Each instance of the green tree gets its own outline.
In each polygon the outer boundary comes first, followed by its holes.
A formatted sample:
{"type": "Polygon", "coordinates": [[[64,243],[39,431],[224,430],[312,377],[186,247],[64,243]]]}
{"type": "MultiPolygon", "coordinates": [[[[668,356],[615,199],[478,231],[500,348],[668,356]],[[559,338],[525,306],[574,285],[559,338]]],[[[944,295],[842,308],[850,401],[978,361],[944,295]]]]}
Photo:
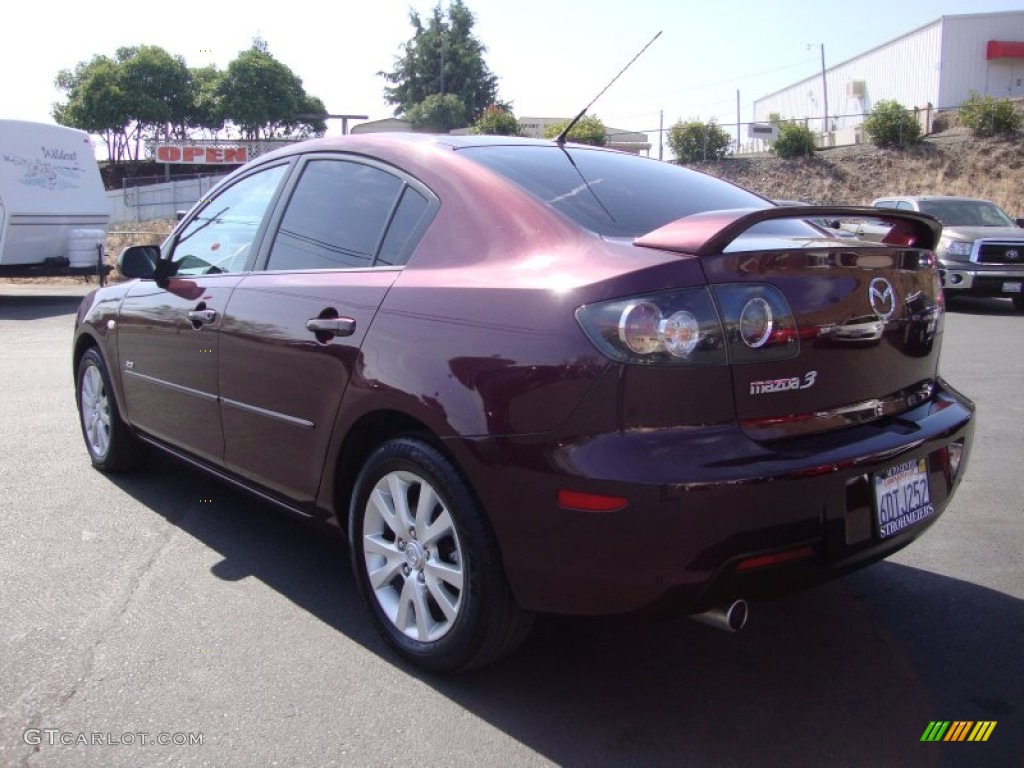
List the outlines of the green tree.
{"type": "Polygon", "coordinates": [[[453,94],[464,104],[469,122],[476,120],[486,108],[497,101],[497,77],[489,71],[483,56],[487,48],[472,34],[475,18],[461,0],[453,0],[445,13],[439,0],[426,23],[414,9],[409,12],[414,32],[413,37],[403,45],[392,72],[378,72],[389,83],[384,89],[385,99],[395,106],[394,115],[407,116],[410,110],[429,96],[453,94]]]}
{"type": "Polygon", "coordinates": [[[412,125],[414,129],[442,133],[449,133],[452,129],[464,127],[467,123],[467,110],[462,101],[454,94],[432,94],[419,103],[414,105],[406,112],[405,117],[412,125]]]}
{"type": "Polygon", "coordinates": [[[779,157],[790,158],[813,155],[816,148],[815,134],[805,125],[800,123],[779,121],[779,137],[771,144],[771,152],[779,157]]]}
{"type": "MultiPolygon", "coordinates": [[[[605,146],[607,142],[607,129],[599,117],[587,115],[580,119],[569,132],[567,140],[572,142],[597,146],[605,146]]],[[[570,121],[564,120],[556,124],[550,125],[545,128],[545,137],[551,139],[556,138],[570,121]]]]}
{"type": "Polygon", "coordinates": [[[971,131],[972,135],[981,137],[1009,133],[1016,133],[1022,129],[1022,115],[1017,110],[1012,100],[1008,98],[998,99],[990,95],[982,95],[972,90],[968,98],[960,106],[958,114],[960,122],[971,131]]]}
{"type": "Polygon", "coordinates": [[[923,131],[916,117],[901,104],[894,100],[876,102],[863,126],[875,146],[906,146],[920,142],[923,136],[923,131]]]}
{"type": "Polygon", "coordinates": [[[301,80],[270,54],[264,41],[256,39],[251,49],[240,54],[224,73],[211,66],[189,70],[182,59],[157,46],[131,46],[118,49],[113,58],[100,55],[58,73],[54,83],[65,95],[65,100],[54,104],[52,113],[57,123],[101,135],[107,144],[107,157],[114,163],[139,160],[143,139],[187,139],[195,130],[218,134],[229,120],[247,139],[283,135],[323,135],[327,111],[322,101],[304,91],[301,80]]]}
{"type": "Polygon", "coordinates": [[[520,136],[522,132],[521,125],[510,110],[498,105],[489,105],[471,127],[471,132],[475,134],[520,136]]]}
{"type": "Polygon", "coordinates": [[[96,55],[88,62],[81,62],[72,70],[61,70],[55,80],[55,86],[66,94],[66,101],[53,104],[52,114],[58,124],[76,128],[102,136],[106,144],[108,158],[115,164],[122,163],[131,147],[131,135],[135,129],[129,116],[130,109],[128,95],[124,92],[118,62],[106,56],[96,55]]]}
{"type": "Polygon", "coordinates": [[[255,39],[250,49],[242,52],[229,64],[220,84],[220,93],[224,115],[235,125],[246,139],[255,140],[289,135],[305,126],[306,130],[322,133],[324,129],[323,119],[298,118],[299,114],[327,114],[320,100],[313,104],[305,92],[301,80],[284,64],[276,59],[268,50],[265,41],[255,39]],[[321,109],[311,111],[317,104],[321,109]]]}
{"type": "Polygon", "coordinates": [[[272,138],[277,131],[288,128],[294,123],[299,112],[299,82],[293,72],[269,53],[259,49],[255,44],[251,49],[242,52],[230,62],[220,85],[220,94],[225,115],[240,131],[245,139],[272,138]]]}
{"type": "Polygon", "coordinates": [[[223,74],[215,65],[190,69],[191,97],[187,122],[190,127],[216,135],[223,129],[226,121],[220,91],[223,74]]]}
{"type": "Polygon", "coordinates": [[[732,144],[732,137],[725,131],[719,127],[714,119],[706,122],[694,119],[687,122],[679,121],[669,130],[668,143],[679,164],[713,161],[723,158],[732,144]]]}
{"type": "Polygon", "coordinates": [[[192,93],[189,70],[180,56],[173,56],[161,47],[144,45],[117,49],[116,56],[119,66],[118,75],[122,91],[127,101],[127,118],[135,124],[135,158],[139,157],[141,140],[183,138],[188,134],[186,123],[191,107],[192,93]]]}
{"type": "Polygon", "coordinates": [[[326,131],[326,118],[328,112],[322,100],[304,92],[300,102],[300,111],[294,132],[297,137],[304,138],[315,136],[322,136],[326,131]],[[324,116],[322,117],[310,117],[312,116],[324,116]]]}

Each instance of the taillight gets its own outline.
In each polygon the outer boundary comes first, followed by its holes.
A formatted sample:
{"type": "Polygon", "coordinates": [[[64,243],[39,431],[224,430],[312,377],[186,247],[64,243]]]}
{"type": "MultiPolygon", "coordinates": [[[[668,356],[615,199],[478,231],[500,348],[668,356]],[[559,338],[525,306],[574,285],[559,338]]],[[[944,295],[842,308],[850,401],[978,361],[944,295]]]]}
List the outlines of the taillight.
{"type": "Polygon", "coordinates": [[[726,362],[722,326],[712,299],[706,288],[693,288],[587,305],[577,310],[577,318],[588,337],[607,356],[623,362],[649,364],[705,364],[726,362]]]}
{"type": "Polygon", "coordinates": [[[799,353],[799,334],[795,319],[782,293],[774,286],[759,284],[728,284],[713,286],[714,294],[721,312],[728,344],[729,357],[732,362],[756,362],[787,359],[799,353]]]}
{"type": "Polygon", "coordinates": [[[588,305],[577,309],[577,317],[584,331],[595,345],[609,357],[623,362],[647,364],[710,364],[787,359],[799,353],[799,333],[792,313],[782,293],[772,286],[761,284],[729,284],[703,288],[685,289],[588,305]]]}

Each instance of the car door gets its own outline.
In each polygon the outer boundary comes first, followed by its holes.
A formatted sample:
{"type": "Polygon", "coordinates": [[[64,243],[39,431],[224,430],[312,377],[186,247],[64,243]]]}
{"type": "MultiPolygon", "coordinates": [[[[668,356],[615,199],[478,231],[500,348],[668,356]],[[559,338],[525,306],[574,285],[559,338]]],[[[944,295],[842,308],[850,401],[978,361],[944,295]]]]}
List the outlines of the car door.
{"type": "Polygon", "coordinates": [[[311,504],[317,492],[336,414],[347,384],[358,371],[360,347],[374,316],[437,203],[425,188],[392,168],[349,156],[317,154],[303,160],[268,236],[260,259],[263,268],[245,277],[233,292],[221,332],[220,392],[225,439],[225,465],[231,470],[297,504],[311,504]]]}
{"type": "Polygon", "coordinates": [[[289,167],[285,163],[248,174],[220,191],[197,212],[168,244],[162,257],[169,261],[170,278],[140,281],[128,290],[118,320],[118,361],[122,375],[128,421],[149,435],[219,464],[223,456],[223,436],[218,398],[219,334],[229,297],[255,259],[254,250],[266,215],[289,167]]]}

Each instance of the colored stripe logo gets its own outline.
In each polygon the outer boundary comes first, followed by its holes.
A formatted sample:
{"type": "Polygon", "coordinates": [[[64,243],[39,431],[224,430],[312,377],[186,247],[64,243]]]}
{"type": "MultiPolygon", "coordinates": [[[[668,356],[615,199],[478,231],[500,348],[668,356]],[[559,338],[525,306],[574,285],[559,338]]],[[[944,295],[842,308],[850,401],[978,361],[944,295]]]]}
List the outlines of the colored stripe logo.
{"type": "Polygon", "coordinates": [[[920,740],[924,742],[936,742],[940,741],[955,742],[969,741],[974,742],[983,742],[988,740],[998,721],[930,721],[920,740]]]}

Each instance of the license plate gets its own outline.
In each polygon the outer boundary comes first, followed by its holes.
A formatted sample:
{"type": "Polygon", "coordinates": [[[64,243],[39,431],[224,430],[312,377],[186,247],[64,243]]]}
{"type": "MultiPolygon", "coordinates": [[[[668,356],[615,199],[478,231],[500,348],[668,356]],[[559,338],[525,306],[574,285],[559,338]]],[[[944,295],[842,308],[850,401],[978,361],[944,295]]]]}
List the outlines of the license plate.
{"type": "Polygon", "coordinates": [[[1003,293],[1022,293],[1022,286],[1024,283],[1020,282],[1003,282],[1003,293]]]}
{"type": "Polygon", "coordinates": [[[926,461],[924,458],[898,464],[874,476],[875,506],[880,539],[885,539],[896,535],[932,516],[936,511],[931,501],[926,461]]]}

